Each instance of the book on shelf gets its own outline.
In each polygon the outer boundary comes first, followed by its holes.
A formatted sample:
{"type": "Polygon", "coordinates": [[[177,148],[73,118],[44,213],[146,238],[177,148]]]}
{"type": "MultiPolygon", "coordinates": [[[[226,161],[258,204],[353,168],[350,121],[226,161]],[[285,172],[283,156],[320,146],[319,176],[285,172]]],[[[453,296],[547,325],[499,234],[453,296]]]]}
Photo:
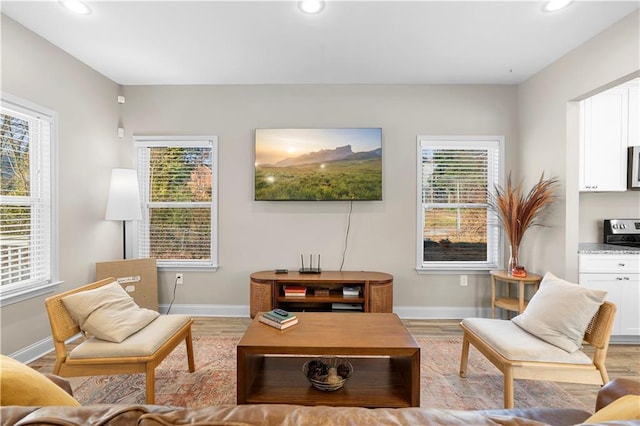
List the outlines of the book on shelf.
{"type": "Polygon", "coordinates": [[[294,314],[290,313],[289,314],[285,316],[281,315],[273,310],[263,313],[265,317],[279,323],[286,323],[297,319],[297,318],[294,314]]]}
{"type": "Polygon", "coordinates": [[[342,288],[343,296],[346,297],[358,297],[360,293],[360,287],[358,286],[345,286],[342,288]]]}
{"type": "Polygon", "coordinates": [[[294,296],[292,297],[298,296],[302,297],[306,296],[306,287],[303,286],[287,285],[285,286],[284,287],[284,293],[286,297],[287,297],[294,296]]]}
{"type": "Polygon", "coordinates": [[[259,317],[259,321],[267,325],[277,329],[282,330],[290,327],[298,323],[298,318],[294,318],[293,320],[283,323],[279,323],[275,321],[270,319],[263,314],[259,317]]]}

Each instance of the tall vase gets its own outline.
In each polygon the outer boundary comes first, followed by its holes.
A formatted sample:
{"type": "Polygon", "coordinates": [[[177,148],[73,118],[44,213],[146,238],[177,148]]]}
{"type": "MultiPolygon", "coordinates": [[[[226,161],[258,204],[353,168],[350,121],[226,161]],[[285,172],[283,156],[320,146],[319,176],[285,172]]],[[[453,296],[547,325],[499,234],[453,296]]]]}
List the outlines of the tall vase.
{"type": "Polygon", "coordinates": [[[510,276],[514,270],[515,270],[518,265],[519,267],[518,257],[519,251],[519,247],[518,245],[510,244],[510,254],[507,272],[510,276]]]}

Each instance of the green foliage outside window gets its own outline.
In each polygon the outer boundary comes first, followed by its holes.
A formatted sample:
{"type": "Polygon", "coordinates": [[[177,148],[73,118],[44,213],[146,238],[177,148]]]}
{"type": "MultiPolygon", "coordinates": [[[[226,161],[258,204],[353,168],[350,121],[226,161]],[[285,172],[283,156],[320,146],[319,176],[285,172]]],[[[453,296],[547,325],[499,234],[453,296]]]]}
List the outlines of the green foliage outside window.
{"type": "Polygon", "coordinates": [[[489,177],[489,164],[490,160],[487,149],[483,147],[475,148],[466,146],[436,147],[425,146],[422,150],[423,261],[424,262],[488,262],[488,245],[487,192],[489,177]]]}
{"type": "Polygon", "coordinates": [[[195,147],[149,147],[149,200],[148,221],[149,255],[158,259],[177,260],[211,260],[211,236],[212,166],[211,149],[195,147]]]}

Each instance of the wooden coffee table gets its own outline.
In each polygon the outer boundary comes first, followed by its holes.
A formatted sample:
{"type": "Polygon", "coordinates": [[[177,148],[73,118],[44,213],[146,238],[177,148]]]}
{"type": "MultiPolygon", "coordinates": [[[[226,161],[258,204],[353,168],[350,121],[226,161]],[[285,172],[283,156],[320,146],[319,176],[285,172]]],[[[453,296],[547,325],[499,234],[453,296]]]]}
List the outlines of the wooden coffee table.
{"type": "Polygon", "coordinates": [[[259,322],[256,316],[237,346],[237,404],[276,403],[315,405],[376,407],[418,407],[420,403],[420,348],[395,313],[308,313],[295,313],[299,318],[298,324],[281,331],[259,322]],[[302,366],[308,359],[324,355],[339,355],[349,359],[354,368],[353,374],[341,389],[330,393],[314,389],[302,372],[302,366]]]}

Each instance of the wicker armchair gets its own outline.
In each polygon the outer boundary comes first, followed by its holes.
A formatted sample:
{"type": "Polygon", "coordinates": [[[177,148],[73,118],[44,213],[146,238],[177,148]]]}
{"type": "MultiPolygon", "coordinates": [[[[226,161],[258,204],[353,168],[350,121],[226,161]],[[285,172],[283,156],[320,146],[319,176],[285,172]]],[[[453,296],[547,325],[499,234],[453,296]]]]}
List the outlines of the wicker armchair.
{"type": "Polygon", "coordinates": [[[570,354],[531,335],[507,321],[496,319],[483,319],[479,322],[464,320],[460,325],[464,333],[460,369],[460,377],[466,377],[469,348],[470,343],[504,374],[504,408],[514,408],[514,379],[543,380],[562,382],[603,385],[609,381],[605,363],[616,307],[612,302],[604,302],[589,323],[583,341],[596,349],[591,358],[581,351],[570,354]],[[510,359],[502,354],[506,351],[500,346],[514,344],[504,341],[513,337],[511,332],[524,333],[523,339],[528,339],[532,346],[526,357],[510,359]]]}
{"type": "Polygon", "coordinates": [[[161,315],[139,331],[128,337],[120,343],[109,342],[92,337],[84,340],[72,349],[66,344],[67,340],[81,333],[81,329],[66,309],[62,299],[68,295],[94,289],[114,282],[115,278],[108,278],[47,298],[45,303],[51,327],[56,355],[56,359],[53,374],[69,377],[78,376],[105,375],[146,373],[146,404],[154,404],[155,369],[175,348],[183,339],[186,343],[189,372],[194,372],[195,368],[192,343],[191,327],[193,319],[185,315],[161,315]]]}

